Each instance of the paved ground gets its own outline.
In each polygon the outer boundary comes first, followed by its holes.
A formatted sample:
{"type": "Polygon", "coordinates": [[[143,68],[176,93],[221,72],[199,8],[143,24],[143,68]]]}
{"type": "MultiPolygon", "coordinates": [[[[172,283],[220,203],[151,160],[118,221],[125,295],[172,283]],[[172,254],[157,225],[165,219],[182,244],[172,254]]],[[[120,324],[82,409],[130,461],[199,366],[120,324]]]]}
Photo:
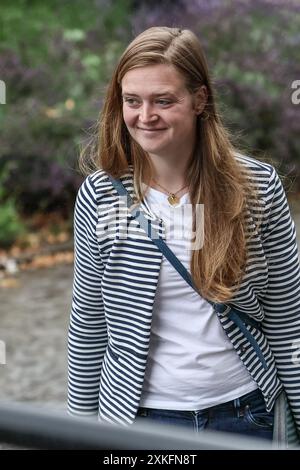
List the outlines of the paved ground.
{"type": "MultiPolygon", "coordinates": [[[[0,304],[0,339],[6,343],[6,365],[0,365],[0,401],[12,401],[33,402],[61,408],[65,410],[66,396],[66,379],[67,367],[66,344],[68,321],[71,298],[72,270],[72,265],[61,265],[51,269],[22,273],[18,277],[18,287],[0,292],[1,299],[0,304]]],[[[14,449],[11,445],[0,444],[0,449],[14,449]]]]}
{"type": "Polygon", "coordinates": [[[1,297],[0,337],[6,344],[6,365],[0,365],[0,394],[1,400],[34,401],[48,403],[63,403],[66,398],[66,345],[67,329],[71,297],[72,265],[61,265],[51,269],[22,273],[18,277],[19,287],[0,292],[1,297]]]}

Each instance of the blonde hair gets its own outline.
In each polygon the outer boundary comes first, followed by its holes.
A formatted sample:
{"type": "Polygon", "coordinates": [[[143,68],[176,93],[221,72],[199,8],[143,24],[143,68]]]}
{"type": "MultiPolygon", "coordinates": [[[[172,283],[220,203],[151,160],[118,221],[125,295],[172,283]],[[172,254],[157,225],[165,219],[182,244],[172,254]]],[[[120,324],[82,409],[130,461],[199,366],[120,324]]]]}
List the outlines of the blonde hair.
{"type": "MultiPolygon", "coordinates": [[[[125,74],[133,68],[159,64],[171,64],[180,72],[190,93],[194,93],[200,86],[205,85],[208,92],[208,98],[204,111],[206,119],[197,118],[197,134],[196,145],[188,167],[187,181],[190,189],[190,201],[194,208],[198,204],[204,204],[204,242],[202,248],[193,250],[190,265],[191,274],[195,285],[204,297],[212,301],[223,302],[230,300],[240,285],[244,272],[247,255],[247,237],[251,235],[247,226],[248,208],[247,201],[256,199],[255,191],[247,178],[246,171],[237,160],[235,147],[217,112],[206,60],[199,41],[191,30],[165,27],[152,27],[137,36],[129,45],[120,58],[108,87],[106,96],[93,141],[80,154],[80,167],[85,174],[101,168],[117,179],[128,171],[128,165],[134,165],[134,187],[138,202],[143,199],[147,190],[143,189],[142,183],[149,185],[154,175],[150,157],[131,137],[124,123],[122,111],[121,82],[125,74]]],[[[194,212],[192,232],[203,229],[197,226],[194,212]]]]}

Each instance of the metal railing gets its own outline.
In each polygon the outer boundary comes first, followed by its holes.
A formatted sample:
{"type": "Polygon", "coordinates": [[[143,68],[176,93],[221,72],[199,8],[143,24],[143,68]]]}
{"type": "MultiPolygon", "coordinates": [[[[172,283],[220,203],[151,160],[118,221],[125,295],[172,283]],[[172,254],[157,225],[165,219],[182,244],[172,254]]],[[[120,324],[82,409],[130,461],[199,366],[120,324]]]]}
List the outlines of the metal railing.
{"type": "Polygon", "coordinates": [[[119,426],[107,423],[103,424],[94,419],[73,417],[68,415],[66,411],[43,407],[30,404],[5,402],[0,405],[0,441],[7,444],[11,444],[33,449],[53,449],[108,450],[221,450],[272,450],[271,444],[266,441],[249,438],[233,434],[206,431],[196,434],[183,428],[151,423],[146,423],[138,421],[129,426],[119,426]]]}

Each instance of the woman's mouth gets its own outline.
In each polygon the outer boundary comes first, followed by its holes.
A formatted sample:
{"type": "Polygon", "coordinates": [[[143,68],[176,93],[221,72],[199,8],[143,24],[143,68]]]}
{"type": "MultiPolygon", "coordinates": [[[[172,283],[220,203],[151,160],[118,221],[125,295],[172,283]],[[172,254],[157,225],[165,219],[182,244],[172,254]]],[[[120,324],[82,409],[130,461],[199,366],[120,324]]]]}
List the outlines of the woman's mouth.
{"type": "Polygon", "coordinates": [[[143,128],[139,128],[138,126],[138,130],[140,130],[144,132],[156,132],[166,130],[165,128],[151,129],[143,128]]]}

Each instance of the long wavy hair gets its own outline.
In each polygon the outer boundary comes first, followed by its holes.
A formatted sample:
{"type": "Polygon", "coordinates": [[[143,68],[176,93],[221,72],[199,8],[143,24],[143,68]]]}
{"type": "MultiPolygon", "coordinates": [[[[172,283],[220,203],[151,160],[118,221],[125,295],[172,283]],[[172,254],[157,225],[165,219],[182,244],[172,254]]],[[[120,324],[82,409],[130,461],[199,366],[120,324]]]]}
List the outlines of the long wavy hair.
{"type": "Polygon", "coordinates": [[[137,36],[129,45],[120,58],[107,89],[103,106],[91,141],[82,149],[79,161],[81,171],[86,174],[101,168],[116,179],[129,171],[129,165],[133,165],[133,180],[137,204],[143,199],[154,175],[152,162],[149,156],[130,135],[123,120],[122,108],[121,81],[126,73],[134,68],[158,64],[172,64],[184,78],[187,89],[192,95],[200,86],[205,85],[208,93],[208,98],[202,115],[197,117],[197,134],[196,145],[188,166],[187,181],[189,185],[189,195],[193,210],[193,225],[194,241],[201,236],[202,227],[196,224],[195,209],[199,203],[204,205],[204,238],[202,248],[192,250],[190,269],[194,284],[204,298],[217,302],[225,302],[230,300],[239,287],[244,274],[247,257],[247,239],[251,235],[247,222],[249,215],[249,201],[257,200],[255,189],[249,181],[249,176],[236,157],[238,152],[216,109],[215,100],[204,52],[198,39],[192,31],[185,29],[162,27],[152,27],[137,36]]]}

